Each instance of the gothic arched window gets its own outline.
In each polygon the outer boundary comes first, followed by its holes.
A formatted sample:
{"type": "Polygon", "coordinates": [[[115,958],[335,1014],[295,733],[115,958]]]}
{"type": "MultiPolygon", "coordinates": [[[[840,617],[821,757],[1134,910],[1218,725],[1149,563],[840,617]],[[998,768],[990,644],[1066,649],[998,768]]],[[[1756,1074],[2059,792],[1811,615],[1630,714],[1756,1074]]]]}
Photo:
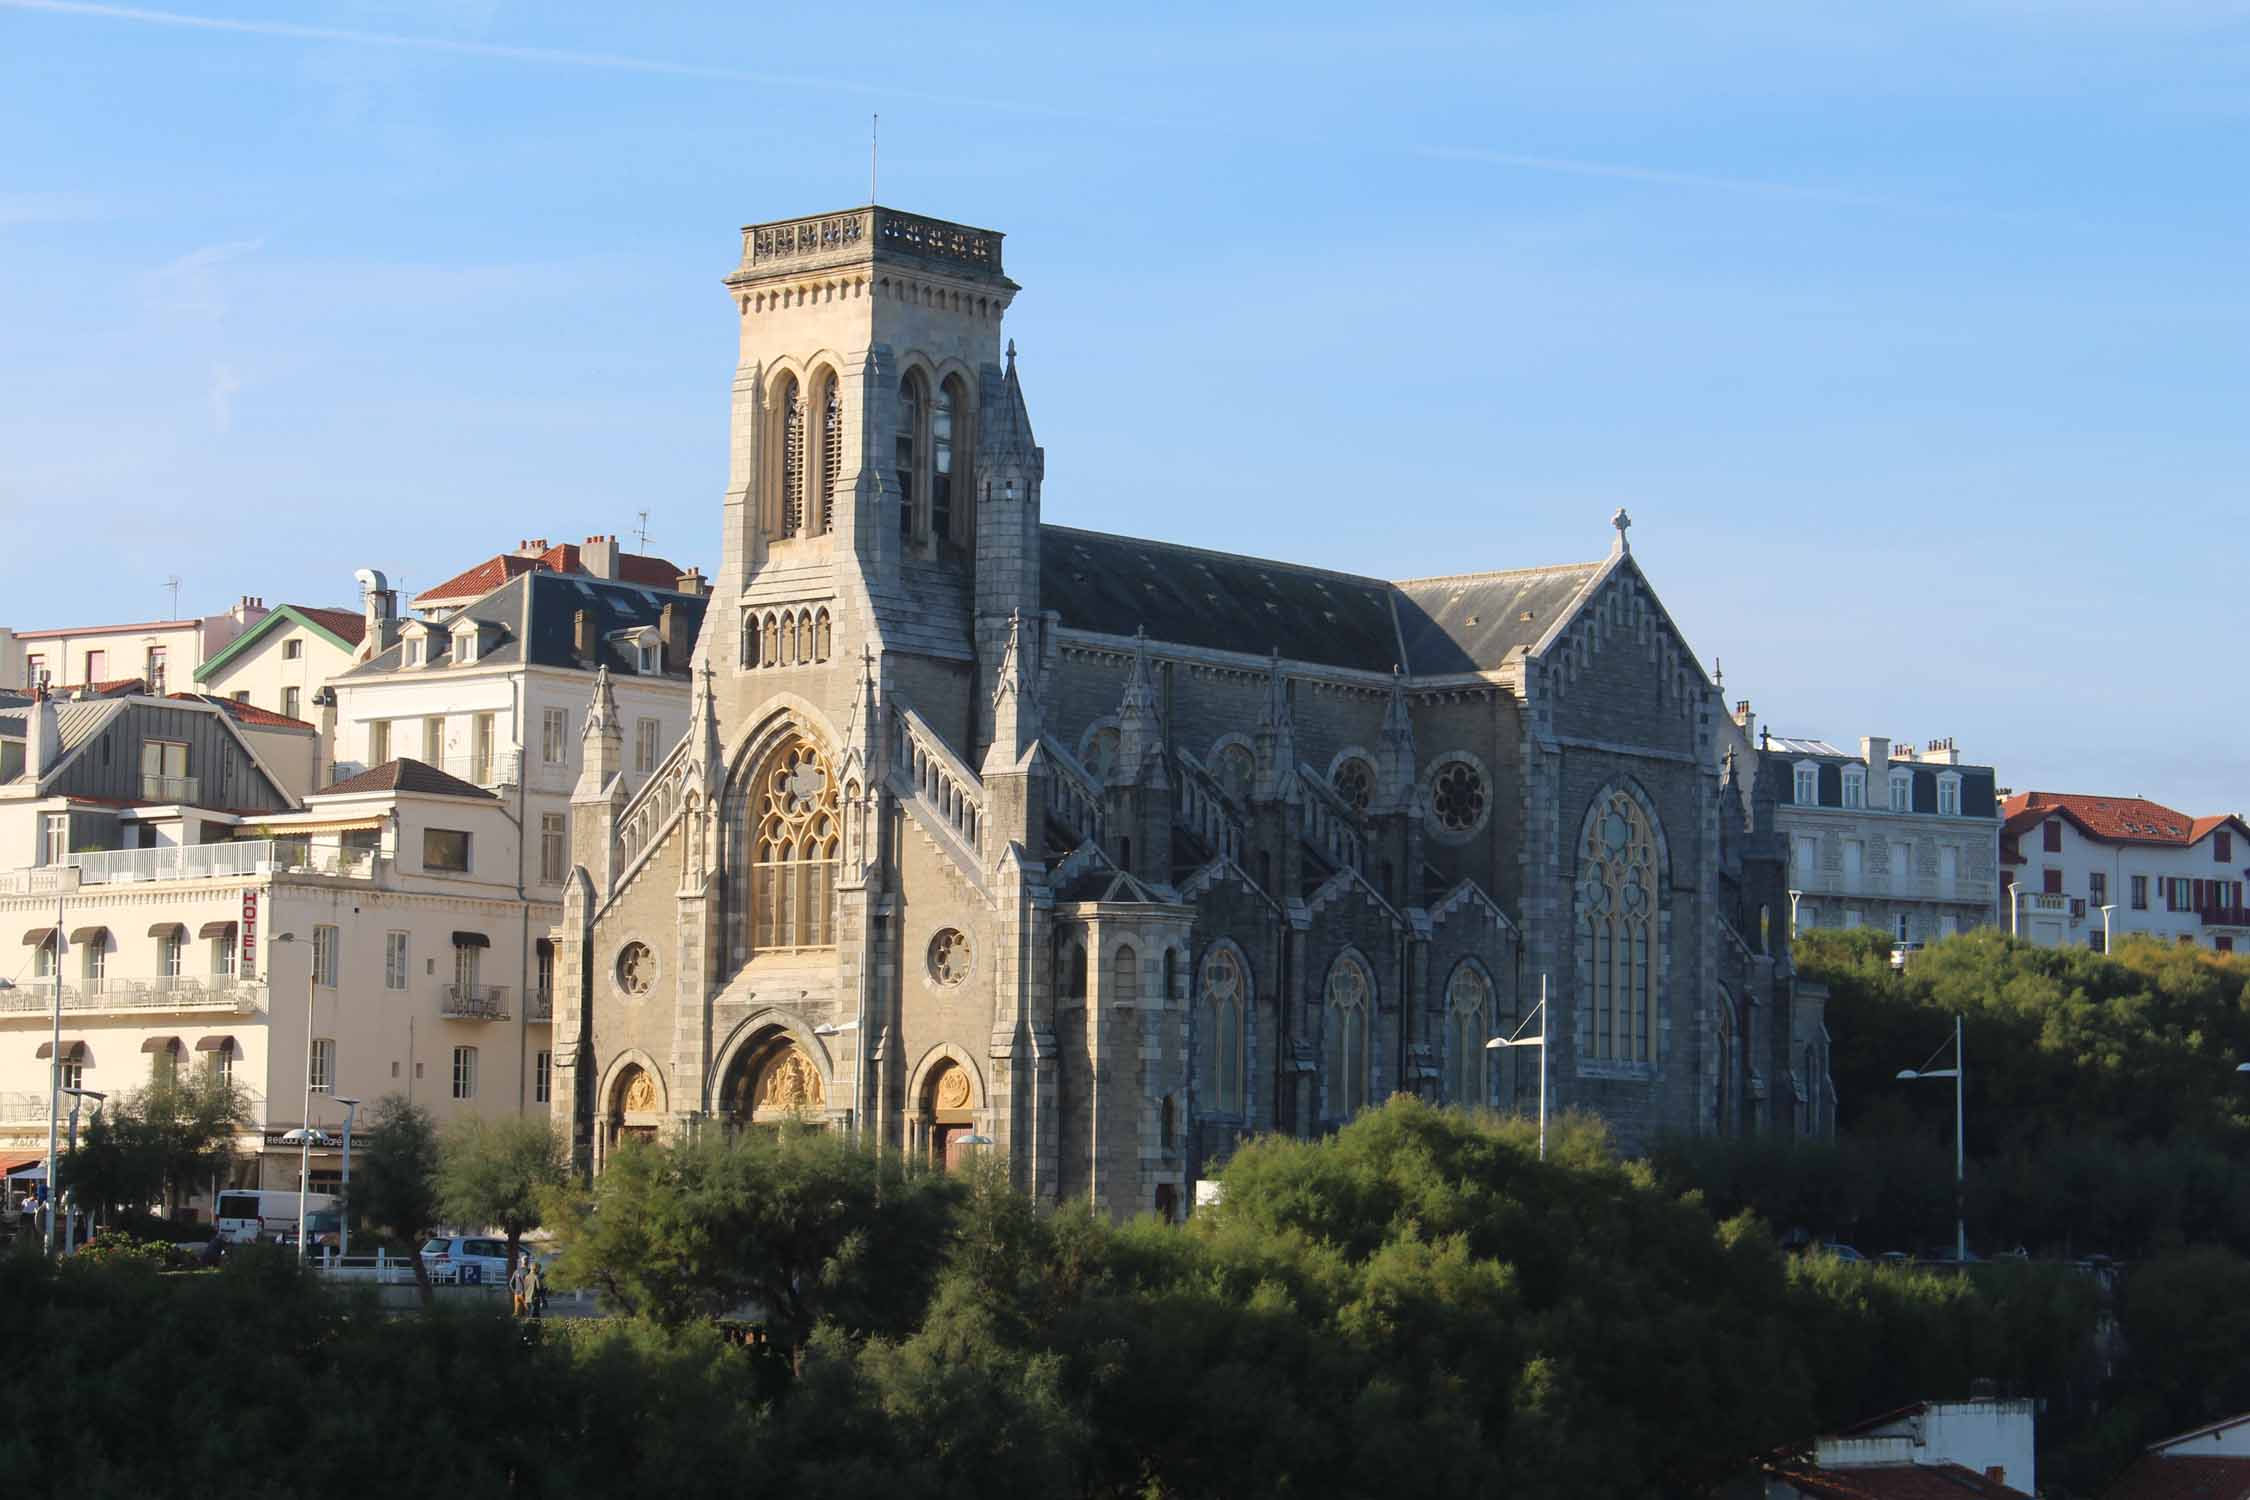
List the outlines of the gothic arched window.
{"type": "Polygon", "coordinates": [[[930,424],[931,510],[929,528],[932,535],[941,540],[952,539],[955,450],[955,424],[959,392],[958,382],[947,380],[939,386],[932,408],[930,424]]]}
{"type": "Polygon", "coordinates": [[[834,892],[840,849],[837,784],[825,759],[809,741],[796,737],[772,754],[750,782],[750,812],[755,821],[749,910],[752,947],[759,950],[824,948],[834,946],[834,892]]]}
{"type": "Polygon", "coordinates": [[[1255,756],[1248,747],[1238,742],[1230,742],[1220,747],[1215,754],[1212,769],[1217,780],[1227,794],[1238,802],[1247,802],[1256,776],[1255,756]]]}
{"type": "Polygon", "coordinates": [[[795,376],[783,374],[776,394],[775,407],[779,415],[780,431],[780,458],[775,530],[777,535],[787,537],[798,535],[802,529],[805,476],[805,417],[801,392],[795,376]]]}
{"type": "Polygon", "coordinates": [[[1580,856],[1577,890],[1579,975],[1592,1012],[1584,1046],[1597,1058],[1646,1063],[1654,1059],[1658,978],[1658,869],[1655,831],[1637,799],[1621,789],[1605,794],[1589,821],[1580,856]]]}
{"type": "Polygon", "coordinates": [[[839,382],[832,374],[825,383],[821,411],[821,444],[818,495],[813,510],[811,530],[816,534],[825,534],[833,528],[838,486],[843,462],[843,430],[839,382]]]}
{"type": "Polygon", "coordinates": [[[1198,1089],[1206,1111],[1236,1116],[1245,1113],[1244,1007],[1246,984],[1241,962],[1231,947],[1214,947],[1203,962],[1200,987],[1202,1035],[1198,1089]]]}
{"type": "Polygon", "coordinates": [[[1732,1099],[1735,1043],[1733,1008],[1730,997],[1722,990],[1716,1018],[1716,1073],[1714,1093],[1714,1122],[1716,1130],[1722,1135],[1732,1133],[1730,1113],[1732,1099]]]}
{"type": "Polygon", "coordinates": [[[1446,1085],[1448,1102],[1468,1107],[1483,1107],[1488,1103],[1486,1043],[1490,1033],[1492,988],[1484,973],[1465,961],[1454,970],[1446,989],[1446,1019],[1448,1047],[1446,1085]]]}
{"type": "Polygon", "coordinates": [[[1138,983],[1137,956],[1130,946],[1122,946],[1113,953],[1110,987],[1111,993],[1104,998],[1111,1004],[1126,1003],[1137,999],[1138,983]]]}
{"type": "Polygon", "coordinates": [[[1368,1104],[1370,1091],[1369,1027],[1374,995],[1371,977],[1361,961],[1348,954],[1337,959],[1329,973],[1324,992],[1326,1016],[1329,1115],[1348,1119],[1368,1104]]]}
{"type": "Polygon", "coordinates": [[[899,421],[894,443],[894,476],[898,491],[901,536],[911,539],[916,533],[916,487],[922,418],[921,384],[918,376],[910,372],[902,378],[898,389],[899,421]]]}
{"type": "Polygon", "coordinates": [[[1355,813],[1365,814],[1372,799],[1374,784],[1373,768],[1363,759],[1353,756],[1336,767],[1333,777],[1333,788],[1355,813]]]}

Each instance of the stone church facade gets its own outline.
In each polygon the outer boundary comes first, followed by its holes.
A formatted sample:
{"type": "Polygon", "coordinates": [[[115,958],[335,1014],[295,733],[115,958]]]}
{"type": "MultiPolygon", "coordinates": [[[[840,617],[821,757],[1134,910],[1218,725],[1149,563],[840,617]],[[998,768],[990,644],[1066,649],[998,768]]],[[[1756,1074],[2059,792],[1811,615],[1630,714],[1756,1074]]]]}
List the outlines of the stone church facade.
{"type": "Polygon", "coordinates": [[[1736,774],[1718,696],[1631,555],[1623,513],[1603,559],[1398,583],[1055,526],[1043,518],[1043,463],[1002,319],[1015,293],[996,233],[873,207],[750,227],[727,291],[740,328],[722,559],[698,648],[692,730],[629,797],[609,686],[597,684],[572,817],[574,868],[559,936],[555,1105],[587,1170],[627,1138],[806,1116],[941,1160],[989,1150],[1036,1196],[1124,1213],[1183,1211],[1195,1184],[1250,1132],[1320,1133],[1399,1090],[1462,1105],[1531,1108],[1540,1052],[1484,1045],[1526,1029],[1547,986],[1551,1107],[1599,1111],[1631,1147],[1663,1131],[1823,1130],[1821,997],[1793,979],[1772,806],[1736,774]]]}

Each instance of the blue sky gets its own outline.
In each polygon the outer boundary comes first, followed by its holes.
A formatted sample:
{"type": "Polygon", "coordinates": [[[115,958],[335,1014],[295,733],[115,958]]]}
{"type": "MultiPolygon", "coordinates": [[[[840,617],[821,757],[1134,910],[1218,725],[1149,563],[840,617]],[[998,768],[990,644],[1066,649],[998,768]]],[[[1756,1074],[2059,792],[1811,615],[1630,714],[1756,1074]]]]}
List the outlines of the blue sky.
{"type": "Polygon", "coordinates": [[[1354,8],[1146,8],[1093,20],[1027,10],[229,0],[174,9],[0,0],[0,514],[19,543],[0,553],[0,620],[28,627],[163,614],[167,574],[184,577],[183,609],[216,609],[237,594],[349,604],[360,565],[423,585],[523,537],[631,533],[646,508],[653,551],[708,568],[715,559],[734,333],[720,287],[744,224],[863,200],[869,113],[882,112],[884,202],[1004,230],[1020,296],[1009,318],[1048,467],[1047,519],[1402,577],[1598,556],[1624,504],[1638,555],[1697,649],[1782,733],[1956,738],[2015,787],[2145,794],[2198,813],[2250,805],[2241,662],[2250,313],[2245,266],[2250,4],[2200,0],[1354,8]]]}

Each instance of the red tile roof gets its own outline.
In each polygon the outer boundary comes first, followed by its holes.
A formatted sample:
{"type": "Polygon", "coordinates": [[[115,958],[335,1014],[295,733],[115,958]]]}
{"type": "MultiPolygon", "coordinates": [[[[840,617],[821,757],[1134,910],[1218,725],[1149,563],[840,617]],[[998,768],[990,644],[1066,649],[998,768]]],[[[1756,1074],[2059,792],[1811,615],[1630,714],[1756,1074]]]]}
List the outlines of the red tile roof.
{"type": "MultiPolygon", "coordinates": [[[[579,545],[566,543],[550,547],[533,557],[501,553],[416,596],[411,602],[416,608],[449,602],[462,602],[483,596],[520,574],[536,570],[588,575],[579,545]]],[[[617,559],[617,577],[620,582],[675,591],[684,570],[664,558],[619,552],[617,559]]]]}
{"type": "Polygon", "coordinates": [[[492,800],[492,794],[426,763],[412,758],[398,758],[322,789],[313,795],[320,796],[387,791],[408,792],[492,800]]]}
{"type": "Polygon", "coordinates": [[[305,606],[287,606],[298,614],[328,630],[348,644],[356,646],[363,640],[365,632],[365,619],[362,614],[344,610],[305,606]]]}
{"type": "Polygon", "coordinates": [[[2109,1490],[2104,1500],[2241,1500],[2250,1495],[2250,1459],[2209,1456],[2175,1456],[2151,1452],[2142,1456],[2109,1490]]]}
{"type": "Polygon", "coordinates": [[[315,724],[242,702],[212,694],[178,692],[166,695],[169,699],[203,703],[222,709],[238,722],[265,727],[277,727],[315,730],[315,724]]]}
{"type": "Polygon", "coordinates": [[[2198,825],[2205,833],[2225,818],[2199,820],[2144,798],[2065,794],[2033,791],[2010,796],[2003,804],[2003,833],[2017,834],[2053,815],[2064,815],[2090,837],[2106,841],[2163,844],[2186,846],[2199,838],[2198,825]]]}
{"type": "Polygon", "coordinates": [[[1800,1493],[1829,1500],[2028,1500],[2024,1493],[1958,1465],[1895,1464],[1854,1468],[1774,1469],[1773,1476],[1797,1489],[1800,1493]]]}

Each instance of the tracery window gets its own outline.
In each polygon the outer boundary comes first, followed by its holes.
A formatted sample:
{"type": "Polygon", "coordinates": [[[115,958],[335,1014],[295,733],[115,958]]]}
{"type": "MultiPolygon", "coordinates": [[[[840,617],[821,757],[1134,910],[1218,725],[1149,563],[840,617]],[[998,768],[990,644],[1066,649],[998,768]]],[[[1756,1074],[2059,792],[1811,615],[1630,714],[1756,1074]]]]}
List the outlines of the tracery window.
{"type": "Polygon", "coordinates": [[[1364,814],[1372,799],[1374,780],[1372,767],[1363,759],[1352,757],[1337,767],[1333,780],[1334,791],[1357,813],[1364,814]]]}
{"type": "Polygon", "coordinates": [[[836,780],[824,757],[809,741],[796,737],[772,754],[751,784],[751,813],[755,820],[750,906],[751,942],[755,949],[808,949],[834,946],[834,891],[840,851],[840,826],[836,780]]]}
{"type": "Polygon", "coordinates": [[[1213,769],[1217,780],[1229,796],[1239,802],[1246,802],[1255,776],[1255,759],[1248,747],[1237,742],[1223,745],[1217,752],[1213,769]]]}
{"type": "Polygon", "coordinates": [[[1240,959],[1231,948],[1213,947],[1203,963],[1200,986],[1203,1040],[1201,1049],[1199,1091],[1207,1109],[1217,1114],[1242,1115],[1245,1109],[1244,1004],[1246,984],[1240,959]]]}
{"type": "Polygon", "coordinates": [[[1082,755],[1083,765],[1097,785],[1105,785],[1116,767],[1120,738],[1118,730],[1113,727],[1105,727],[1094,731],[1086,738],[1082,755]]]}
{"type": "Polygon", "coordinates": [[[957,389],[954,382],[948,381],[939,387],[932,408],[930,430],[931,472],[931,533],[942,540],[952,536],[952,514],[955,423],[957,389]]]}
{"type": "Polygon", "coordinates": [[[1492,988],[1484,973],[1465,962],[1456,968],[1446,988],[1448,1050],[1446,1080],[1448,1102],[1468,1107],[1481,1107],[1488,1103],[1487,1067],[1492,988]]]}
{"type": "Polygon", "coordinates": [[[785,537],[798,535],[802,528],[805,481],[805,417],[800,388],[794,376],[784,374],[774,403],[780,415],[781,457],[777,514],[778,534],[785,537]]]}
{"type": "Polygon", "coordinates": [[[1130,946],[1122,946],[1113,953],[1110,985],[1111,993],[1104,999],[1112,1004],[1129,1002],[1137,998],[1138,984],[1137,956],[1130,946]]]}
{"type": "Polygon", "coordinates": [[[1374,991],[1371,976],[1358,958],[1348,954],[1338,958],[1331,969],[1325,987],[1328,1098],[1331,1117],[1349,1118],[1367,1105],[1370,1091],[1369,1027],[1374,991]]]}
{"type": "Polygon", "coordinates": [[[1638,801],[1624,790],[1608,792],[1590,820],[1582,849],[1577,890],[1579,970],[1591,1006],[1591,1025],[1583,1043],[1594,1057],[1636,1062],[1652,1061],[1656,1018],[1657,861],[1655,831],[1638,801]]]}
{"type": "Polygon", "coordinates": [[[839,382],[832,376],[826,381],[822,405],[820,482],[812,529],[817,534],[825,534],[833,528],[838,487],[843,459],[843,431],[839,382]]]}
{"type": "Polygon", "coordinates": [[[1466,835],[1482,825],[1488,799],[1484,779],[1477,767],[1466,760],[1456,759],[1440,765],[1433,779],[1431,811],[1440,828],[1448,833],[1466,835]]]}

